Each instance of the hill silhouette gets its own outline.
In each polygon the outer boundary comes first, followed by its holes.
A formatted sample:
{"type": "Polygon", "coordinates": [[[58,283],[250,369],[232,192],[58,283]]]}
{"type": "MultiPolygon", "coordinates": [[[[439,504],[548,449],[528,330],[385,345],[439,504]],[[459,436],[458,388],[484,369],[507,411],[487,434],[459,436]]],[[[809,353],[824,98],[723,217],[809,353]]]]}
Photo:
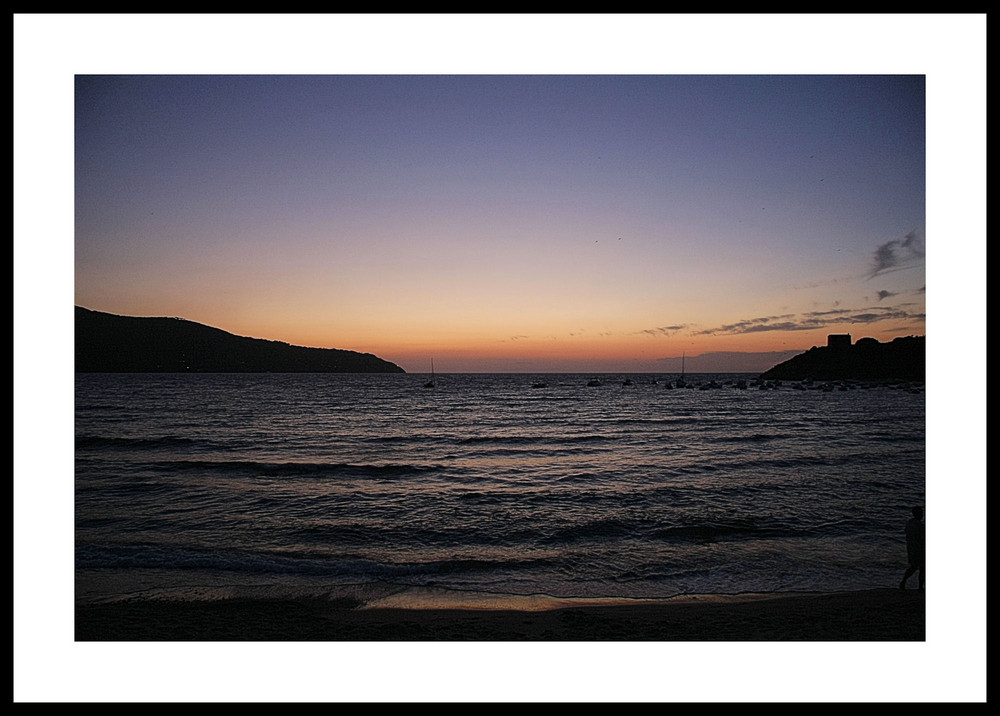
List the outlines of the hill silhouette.
{"type": "Polygon", "coordinates": [[[237,336],[222,330],[183,319],[168,317],[129,317],[94,311],[77,306],[75,310],[75,372],[293,372],[342,373],[405,373],[401,367],[372,355],[347,350],[301,347],[278,341],[237,336]]]}
{"type": "Polygon", "coordinates": [[[882,343],[872,338],[862,338],[852,345],[829,345],[825,347],[815,347],[776,366],[761,374],[760,378],[767,380],[804,380],[811,379],[824,381],[839,380],[880,381],[925,381],[925,341],[923,335],[897,338],[888,343],[882,343]]]}

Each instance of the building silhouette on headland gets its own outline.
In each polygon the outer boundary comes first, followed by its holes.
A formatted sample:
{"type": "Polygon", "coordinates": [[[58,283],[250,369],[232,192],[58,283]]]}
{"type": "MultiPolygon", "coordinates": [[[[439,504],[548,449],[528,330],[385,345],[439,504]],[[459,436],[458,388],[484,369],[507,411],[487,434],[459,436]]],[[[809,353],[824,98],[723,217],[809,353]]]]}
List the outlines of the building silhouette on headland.
{"type": "Polygon", "coordinates": [[[828,334],[827,346],[813,348],[780,364],[761,374],[760,378],[768,380],[842,380],[883,381],[890,380],[923,382],[925,376],[925,341],[923,336],[899,337],[886,344],[872,338],[862,338],[852,344],[851,334],[828,334]]]}
{"type": "Polygon", "coordinates": [[[828,334],[828,340],[827,347],[833,349],[849,348],[851,345],[851,334],[828,334]]]}

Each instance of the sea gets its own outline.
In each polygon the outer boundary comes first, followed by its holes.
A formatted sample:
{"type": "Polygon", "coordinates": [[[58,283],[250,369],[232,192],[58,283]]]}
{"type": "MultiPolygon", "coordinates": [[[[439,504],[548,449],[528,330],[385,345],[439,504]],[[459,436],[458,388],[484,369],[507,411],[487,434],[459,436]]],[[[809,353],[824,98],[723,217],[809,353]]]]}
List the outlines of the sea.
{"type": "Polygon", "coordinates": [[[656,599],[685,595],[836,591],[896,587],[907,564],[903,526],[925,494],[925,395],[921,385],[904,384],[764,382],[743,374],[687,374],[688,387],[676,387],[677,374],[438,374],[429,388],[427,374],[174,374],[77,374],[75,378],[75,599],[80,604],[132,599],[327,598],[358,606],[476,597],[501,606],[532,597],[587,600],[656,599]]]}

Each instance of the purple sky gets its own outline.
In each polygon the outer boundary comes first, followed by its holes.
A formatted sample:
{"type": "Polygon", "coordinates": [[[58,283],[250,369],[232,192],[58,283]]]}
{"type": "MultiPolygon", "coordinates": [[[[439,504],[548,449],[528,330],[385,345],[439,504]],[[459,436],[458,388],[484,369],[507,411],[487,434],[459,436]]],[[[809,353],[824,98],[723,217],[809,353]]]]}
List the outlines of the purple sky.
{"type": "Polygon", "coordinates": [[[177,315],[244,335],[373,352],[412,370],[425,370],[430,356],[452,370],[666,369],[680,353],[803,351],[837,331],[880,339],[924,333],[925,83],[922,75],[864,76],[605,75],[85,76],[76,77],[76,304],[125,315],[177,315]]]}

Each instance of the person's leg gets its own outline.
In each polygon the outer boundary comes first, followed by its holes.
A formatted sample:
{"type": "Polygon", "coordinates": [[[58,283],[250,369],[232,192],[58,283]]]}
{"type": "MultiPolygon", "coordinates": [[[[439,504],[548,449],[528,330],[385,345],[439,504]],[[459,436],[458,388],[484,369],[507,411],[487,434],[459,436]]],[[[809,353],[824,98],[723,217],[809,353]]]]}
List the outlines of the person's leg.
{"type": "MultiPolygon", "coordinates": [[[[908,579],[913,575],[917,568],[911,565],[906,571],[899,585],[899,589],[905,589],[908,579]]],[[[921,579],[922,577],[922,570],[921,572],[921,579]]]]}

